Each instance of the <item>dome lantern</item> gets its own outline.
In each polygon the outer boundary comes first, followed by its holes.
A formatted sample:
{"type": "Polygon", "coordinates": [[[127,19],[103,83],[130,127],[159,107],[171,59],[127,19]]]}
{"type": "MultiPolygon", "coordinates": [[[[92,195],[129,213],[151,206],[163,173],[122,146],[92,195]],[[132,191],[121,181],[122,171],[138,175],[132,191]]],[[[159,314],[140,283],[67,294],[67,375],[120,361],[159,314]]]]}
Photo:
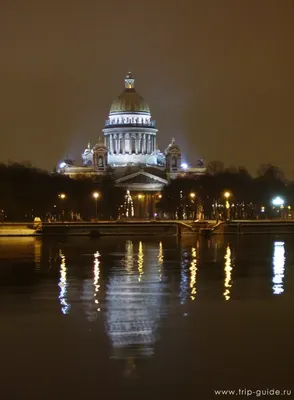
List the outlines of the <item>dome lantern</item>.
{"type": "Polygon", "coordinates": [[[128,89],[134,89],[135,79],[133,77],[131,72],[128,72],[127,76],[126,74],[125,83],[125,88],[128,89]]]}
{"type": "Polygon", "coordinates": [[[150,117],[150,109],[148,104],[143,97],[139,95],[135,88],[135,80],[131,72],[128,72],[125,78],[125,88],[123,92],[113,101],[111,106],[109,115],[116,115],[126,113],[130,114],[131,113],[136,113],[143,114],[150,117]]]}

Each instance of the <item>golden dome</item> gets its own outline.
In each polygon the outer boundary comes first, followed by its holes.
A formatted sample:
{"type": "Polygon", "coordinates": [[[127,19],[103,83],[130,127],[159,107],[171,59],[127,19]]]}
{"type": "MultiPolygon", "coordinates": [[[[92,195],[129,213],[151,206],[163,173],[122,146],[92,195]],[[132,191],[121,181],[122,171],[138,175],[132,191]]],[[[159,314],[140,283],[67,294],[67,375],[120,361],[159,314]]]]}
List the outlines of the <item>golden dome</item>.
{"type": "Polygon", "coordinates": [[[150,114],[150,110],[149,106],[142,96],[137,93],[134,87],[134,82],[136,82],[129,71],[125,79],[125,89],[123,93],[116,99],[113,102],[110,109],[110,114],[119,113],[129,113],[136,112],[141,113],[150,114]]]}

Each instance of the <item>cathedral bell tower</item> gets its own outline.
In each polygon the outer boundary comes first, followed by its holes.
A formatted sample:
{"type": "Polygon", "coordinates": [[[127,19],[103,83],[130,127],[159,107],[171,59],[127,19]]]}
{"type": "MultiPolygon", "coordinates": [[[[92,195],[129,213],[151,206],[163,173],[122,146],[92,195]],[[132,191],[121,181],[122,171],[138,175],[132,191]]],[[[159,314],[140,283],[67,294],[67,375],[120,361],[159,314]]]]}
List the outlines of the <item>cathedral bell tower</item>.
{"type": "Polygon", "coordinates": [[[101,171],[105,171],[108,164],[107,157],[107,153],[108,151],[104,143],[103,139],[99,136],[97,144],[94,146],[93,151],[93,163],[94,169],[101,171]]]}
{"type": "Polygon", "coordinates": [[[176,143],[174,138],[173,138],[171,143],[165,151],[166,159],[166,168],[167,168],[169,172],[175,172],[179,169],[181,168],[181,151],[179,147],[176,143]]]}

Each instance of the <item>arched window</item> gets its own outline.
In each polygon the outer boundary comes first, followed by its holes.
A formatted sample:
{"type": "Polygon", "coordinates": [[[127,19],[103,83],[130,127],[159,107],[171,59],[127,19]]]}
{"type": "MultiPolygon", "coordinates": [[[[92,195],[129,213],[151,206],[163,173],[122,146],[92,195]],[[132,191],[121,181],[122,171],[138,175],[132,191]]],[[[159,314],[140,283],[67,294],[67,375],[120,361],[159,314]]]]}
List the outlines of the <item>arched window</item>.
{"type": "Polygon", "coordinates": [[[104,157],[100,156],[98,158],[98,167],[103,167],[104,165],[103,158],[104,157]]]}

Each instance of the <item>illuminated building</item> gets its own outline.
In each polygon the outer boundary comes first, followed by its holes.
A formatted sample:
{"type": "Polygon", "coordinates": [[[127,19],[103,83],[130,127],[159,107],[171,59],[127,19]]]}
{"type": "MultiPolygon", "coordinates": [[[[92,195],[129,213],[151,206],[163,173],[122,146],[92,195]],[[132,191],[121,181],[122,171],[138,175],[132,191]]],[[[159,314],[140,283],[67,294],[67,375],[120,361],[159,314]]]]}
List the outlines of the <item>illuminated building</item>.
{"type": "Polygon", "coordinates": [[[144,193],[144,198],[135,204],[135,216],[139,216],[139,209],[144,216],[152,216],[154,211],[155,195],[159,193],[169,180],[185,176],[191,177],[204,174],[206,170],[202,160],[197,161],[197,168],[190,168],[187,164],[183,163],[181,151],[174,138],[163,154],[157,147],[157,132],[156,123],[152,118],[149,105],[141,95],[135,90],[135,80],[130,72],[125,76],[125,89],[112,103],[108,117],[102,130],[104,138],[99,137],[97,142],[92,148],[89,142],[82,155],[82,166],[75,166],[71,160],[63,160],[59,165],[58,172],[74,178],[82,176],[97,178],[111,172],[117,186],[130,191],[130,195],[134,198],[140,193],[144,193]]]}

